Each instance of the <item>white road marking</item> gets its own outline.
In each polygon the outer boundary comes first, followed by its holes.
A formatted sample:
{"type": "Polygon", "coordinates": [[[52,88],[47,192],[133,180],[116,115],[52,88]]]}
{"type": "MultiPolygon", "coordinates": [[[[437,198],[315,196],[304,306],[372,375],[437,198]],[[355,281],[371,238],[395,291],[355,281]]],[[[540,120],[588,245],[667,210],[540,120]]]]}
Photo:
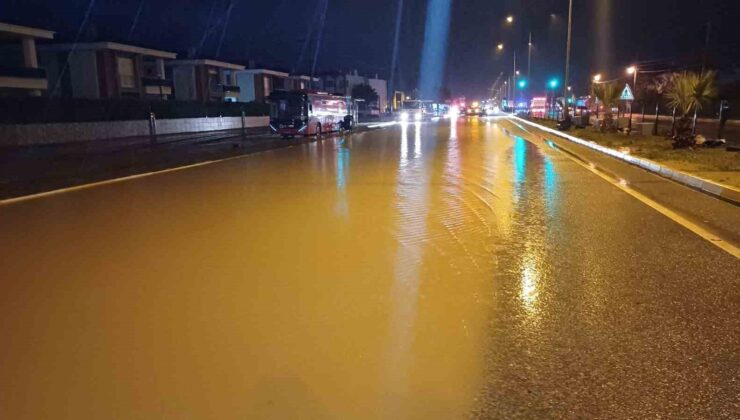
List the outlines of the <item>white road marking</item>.
{"type": "MultiPolygon", "coordinates": [[[[605,180],[629,195],[638,200],[707,241],[732,255],[736,258],[740,259],[740,248],[716,235],[704,228],[639,192],[631,188],[625,180],[621,179],[616,181],[608,175],[600,170],[592,163],[587,164],[577,159],[559,148],[560,152],[574,162],[605,180]]],[[[521,129],[531,135],[536,136],[535,134],[514,123],[521,129]]]]}

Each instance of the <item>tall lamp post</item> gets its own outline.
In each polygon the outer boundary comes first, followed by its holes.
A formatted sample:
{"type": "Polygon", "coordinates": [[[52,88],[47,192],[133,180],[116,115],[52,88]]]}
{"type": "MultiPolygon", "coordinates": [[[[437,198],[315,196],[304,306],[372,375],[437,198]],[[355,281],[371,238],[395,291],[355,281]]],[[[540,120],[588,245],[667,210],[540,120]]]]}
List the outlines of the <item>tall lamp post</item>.
{"type": "MultiPolygon", "coordinates": [[[[638,71],[637,67],[633,65],[633,66],[628,67],[626,71],[628,75],[633,75],[633,89],[636,89],[638,71]]],[[[632,130],[632,117],[633,113],[632,108],[632,102],[634,101],[629,101],[629,109],[630,113],[628,125],[628,128],[631,133],[632,130]]]]}
{"type": "Polygon", "coordinates": [[[570,60],[571,50],[572,28],[572,20],[573,4],[573,0],[569,0],[568,25],[567,37],[566,60],[564,88],[565,89],[564,96],[566,99],[564,105],[564,119],[569,120],[570,118],[568,110],[567,98],[568,94],[567,87],[569,84],[569,74],[570,60]]]}
{"type": "MultiPolygon", "coordinates": [[[[527,69],[526,80],[529,81],[531,80],[531,69],[532,43],[532,34],[530,30],[529,34],[528,49],[528,58],[527,69]]],[[[527,102],[527,108],[529,111],[530,104],[529,89],[527,89],[525,95],[525,99],[527,102]]]]}
{"type": "MultiPolygon", "coordinates": [[[[599,98],[594,95],[595,96],[596,114],[596,119],[598,123],[599,113],[599,98]]],[[[602,75],[600,74],[596,74],[593,78],[593,84],[597,84],[601,82],[602,75]]]]}

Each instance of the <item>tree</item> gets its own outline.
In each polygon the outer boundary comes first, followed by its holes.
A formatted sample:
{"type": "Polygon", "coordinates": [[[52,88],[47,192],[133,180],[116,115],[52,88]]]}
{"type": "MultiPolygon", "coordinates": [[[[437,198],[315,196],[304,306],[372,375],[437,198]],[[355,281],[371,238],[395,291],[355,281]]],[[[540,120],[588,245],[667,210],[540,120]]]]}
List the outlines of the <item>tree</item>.
{"type": "Polygon", "coordinates": [[[691,116],[692,112],[701,110],[703,106],[717,95],[717,89],[715,83],[716,72],[712,71],[700,73],[688,72],[676,73],[673,77],[674,82],[667,93],[670,105],[674,107],[682,114],[678,120],[673,134],[674,148],[690,147],[695,145],[695,130],[696,118],[692,120],[691,116]]]}
{"type": "Polygon", "coordinates": [[[618,103],[621,93],[620,89],[613,83],[594,83],[592,86],[592,94],[600,101],[604,108],[604,118],[600,126],[600,131],[615,131],[612,109],[618,103]]]}
{"type": "Polygon", "coordinates": [[[375,90],[368,84],[358,84],[353,87],[351,93],[352,99],[355,100],[359,99],[364,101],[366,105],[378,102],[379,96],[375,90]]]}

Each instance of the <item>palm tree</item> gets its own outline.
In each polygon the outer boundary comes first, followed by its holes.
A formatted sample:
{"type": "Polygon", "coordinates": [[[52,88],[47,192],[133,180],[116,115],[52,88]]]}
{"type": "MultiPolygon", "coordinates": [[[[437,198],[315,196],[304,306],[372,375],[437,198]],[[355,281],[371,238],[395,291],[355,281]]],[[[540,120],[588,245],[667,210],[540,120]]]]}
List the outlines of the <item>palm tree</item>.
{"type": "Polygon", "coordinates": [[[674,147],[689,147],[695,145],[695,133],[696,119],[694,116],[693,123],[690,114],[694,111],[700,111],[703,106],[716,96],[717,92],[715,81],[716,73],[712,71],[700,73],[686,72],[674,74],[673,78],[674,82],[667,94],[669,100],[669,104],[677,109],[681,114],[673,134],[674,143],[674,147]]]}
{"type": "Polygon", "coordinates": [[[617,86],[613,83],[594,83],[592,86],[592,94],[604,105],[604,118],[599,131],[614,131],[614,124],[612,112],[612,108],[618,103],[621,93],[617,86]]]}

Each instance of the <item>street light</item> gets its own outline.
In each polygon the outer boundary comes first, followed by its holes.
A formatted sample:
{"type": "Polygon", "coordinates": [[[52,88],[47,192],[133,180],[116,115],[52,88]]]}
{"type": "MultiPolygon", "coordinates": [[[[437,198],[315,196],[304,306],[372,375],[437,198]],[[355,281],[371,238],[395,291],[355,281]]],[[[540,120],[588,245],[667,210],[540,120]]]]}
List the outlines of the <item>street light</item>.
{"type": "Polygon", "coordinates": [[[499,43],[497,46],[497,50],[502,51],[504,49],[504,45],[503,43],[499,43]]]}
{"type": "MultiPolygon", "coordinates": [[[[602,75],[599,73],[593,76],[593,83],[596,84],[601,83],[602,75]]],[[[596,119],[598,123],[599,113],[599,102],[598,97],[595,97],[596,115],[596,119]]]]}
{"type": "Polygon", "coordinates": [[[520,71],[518,70],[516,70],[516,75],[519,76],[520,75],[520,71]]]}
{"type": "MultiPolygon", "coordinates": [[[[633,89],[636,89],[637,80],[637,76],[639,71],[637,67],[634,64],[626,69],[627,74],[629,75],[633,75],[633,89]]],[[[633,113],[632,108],[632,101],[627,101],[629,102],[630,114],[628,125],[628,128],[631,133],[632,127],[632,117],[633,113]]]]}
{"type": "Polygon", "coordinates": [[[506,19],[507,23],[513,23],[514,19],[515,18],[511,15],[507,16],[506,19]]]}

